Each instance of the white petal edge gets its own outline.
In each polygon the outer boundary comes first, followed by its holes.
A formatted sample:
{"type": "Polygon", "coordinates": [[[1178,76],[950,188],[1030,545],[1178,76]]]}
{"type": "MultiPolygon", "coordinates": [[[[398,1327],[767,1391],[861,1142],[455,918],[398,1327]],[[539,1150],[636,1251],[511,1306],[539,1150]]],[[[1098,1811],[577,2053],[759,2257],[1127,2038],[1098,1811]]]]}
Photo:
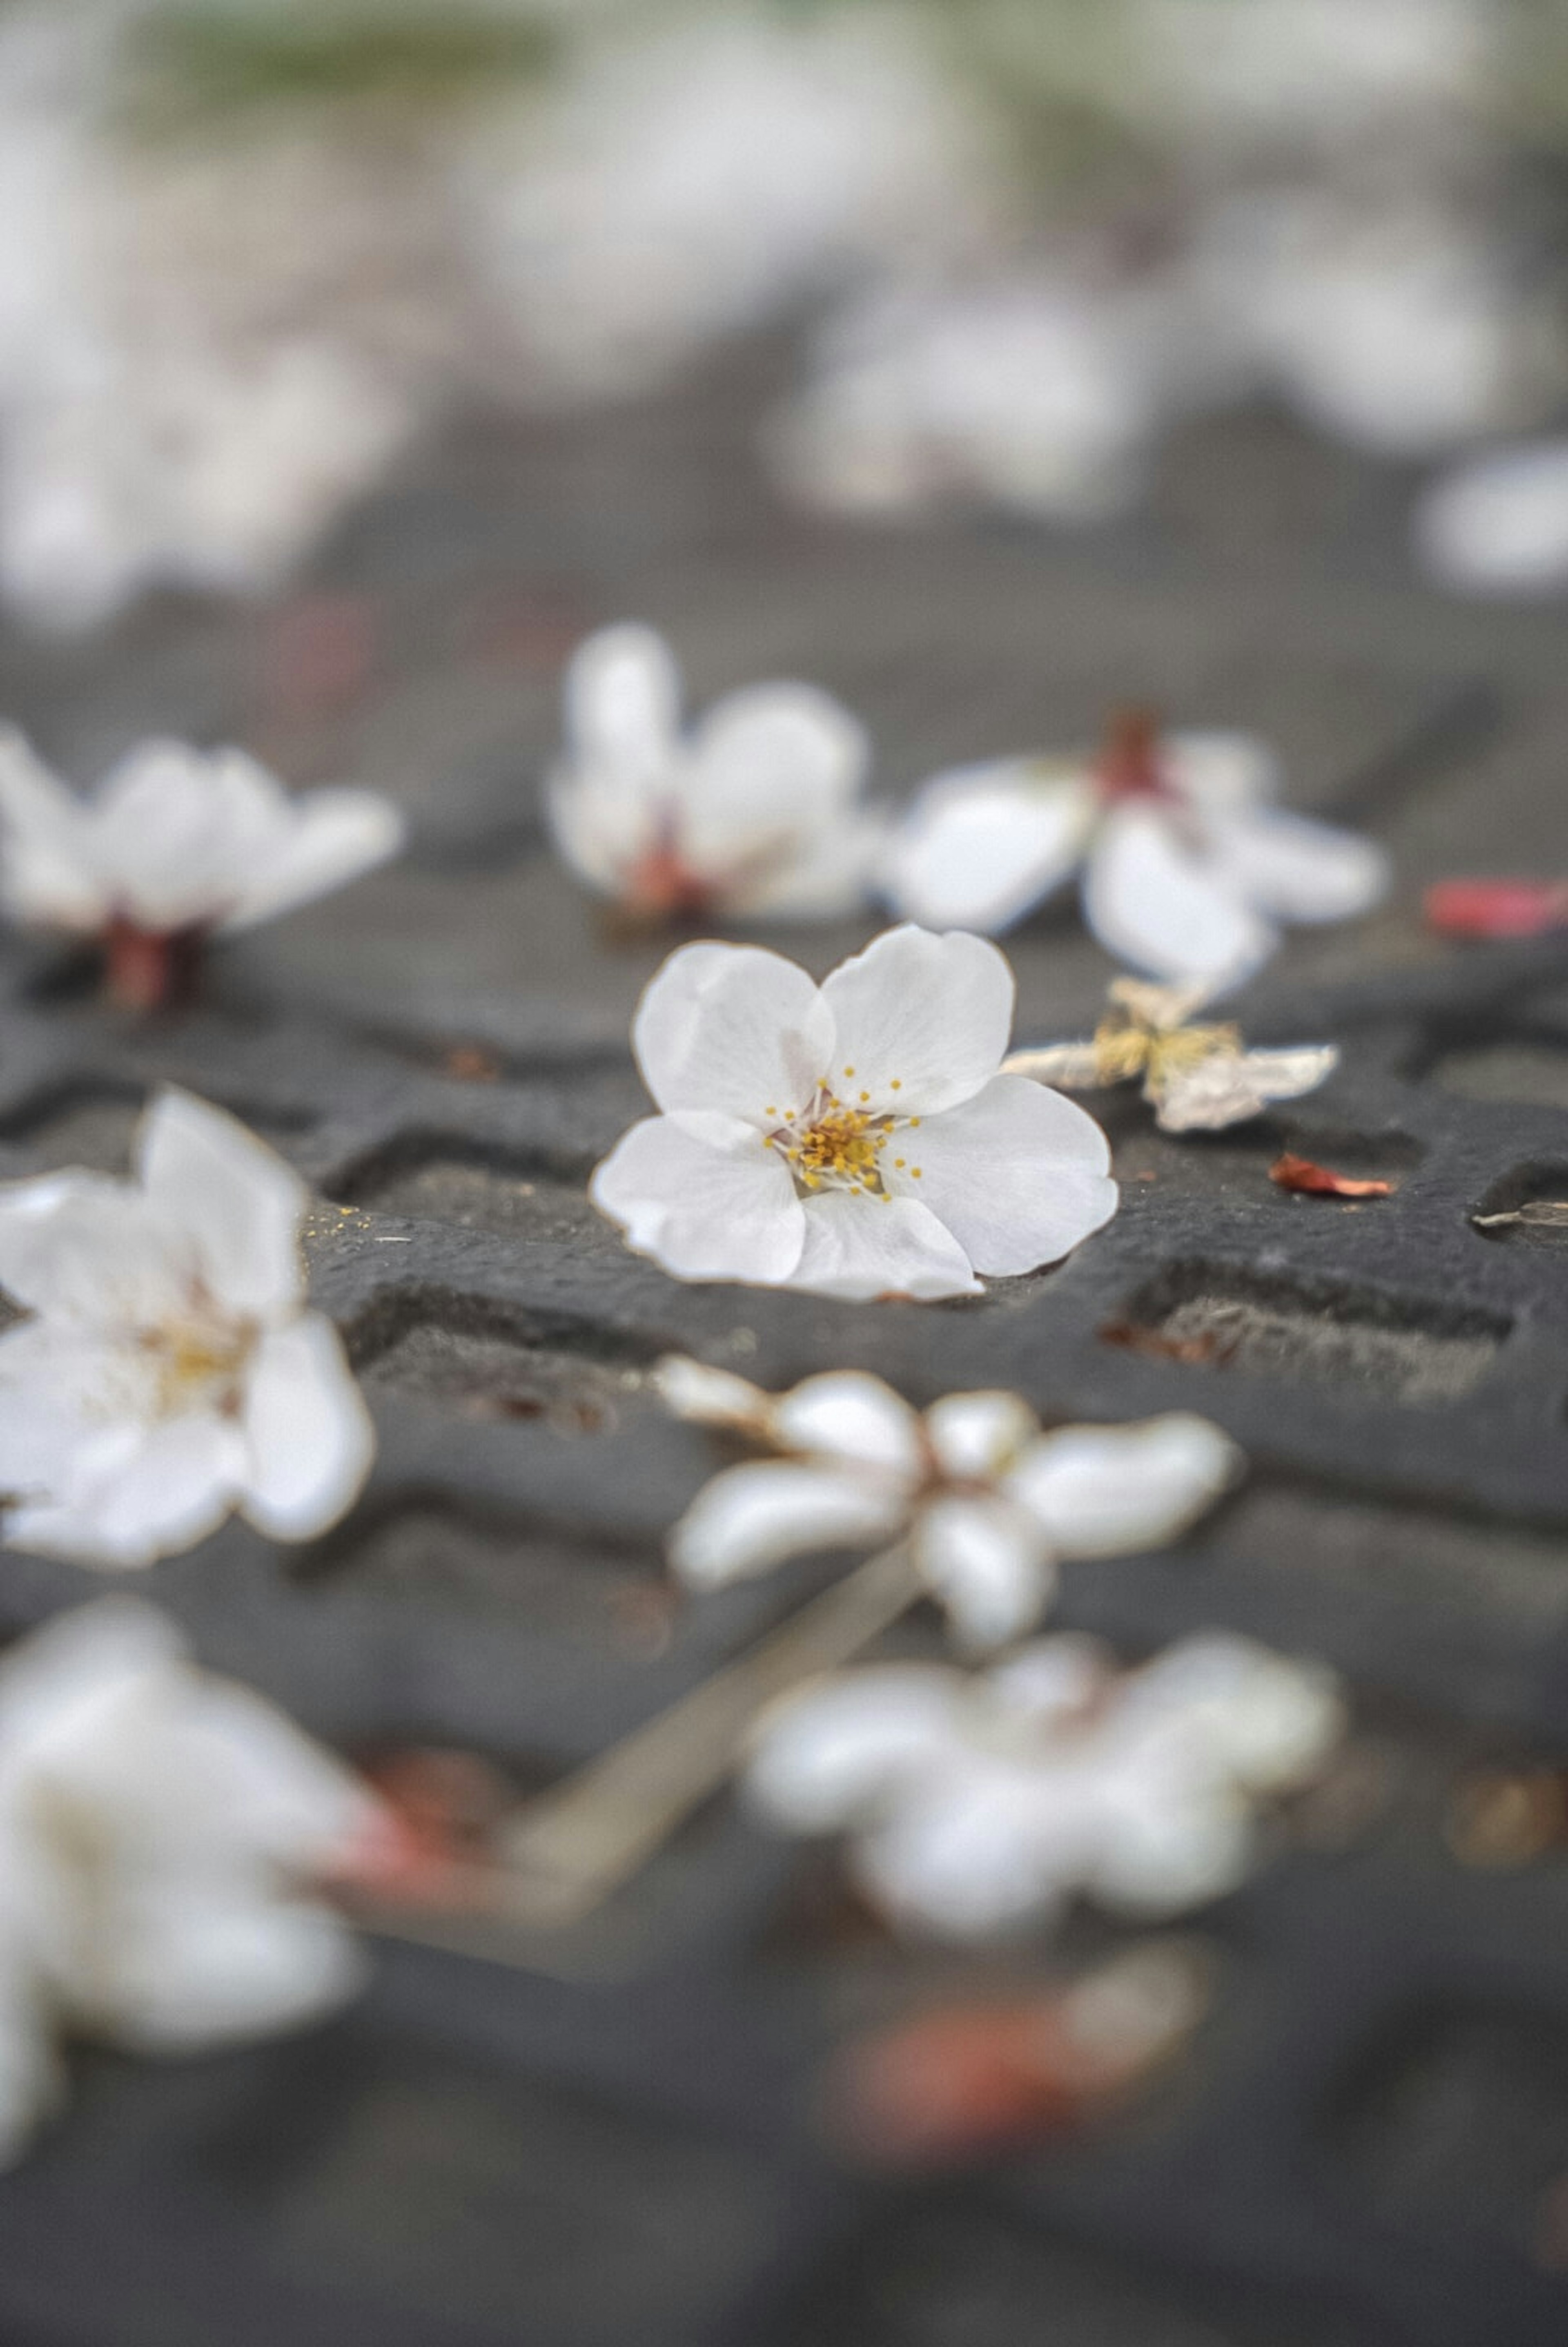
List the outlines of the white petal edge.
{"type": "Polygon", "coordinates": [[[681,1110],[715,1111],[739,1117],[761,1130],[772,1130],[792,1112],[803,1112],[829,1066],[833,1046],[833,1020],[814,981],[797,965],[764,948],[701,941],[680,948],[669,957],[645,990],[633,1024],[633,1043],[640,1071],[657,1104],[667,1113],[681,1110]]]}
{"type": "Polygon", "coordinates": [[[834,1025],[830,1080],[847,1102],[874,1114],[933,1114],[971,1098],[996,1073],[1009,1040],[1015,992],[1013,970],[997,947],[961,929],[937,935],[909,924],[886,932],[831,973],[820,991],[834,1025]]]}
{"type": "Polygon", "coordinates": [[[1109,1177],[1110,1149],[1102,1130],[1084,1110],[1059,1093],[1018,1076],[997,1075],[973,1100],[896,1135],[904,1167],[884,1151],[882,1163],[885,1184],[896,1196],[919,1198],[954,1235],[978,1272],[993,1276],[1015,1276],[1060,1260],[1112,1217],[1119,1202],[1118,1187],[1109,1177]]]}
{"type": "Polygon", "coordinates": [[[1216,992],[1237,983],[1267,958],[1278,940],[1274,927],[1248,906],[1234,879],[1198,846],[1185,840],[1173,819],[1161,811],[1133,804],[1111,810],[1089,854],[1084,887],[1084,914],[1097,939],[1118,958],[1166,979],[1201,979],[1212,981],[1216,992]]]}
{"type": "Polygon", "coordinates": [[[919,1478],[924,1466],[921,1423],[915,1411],[882,1380],[864,1371],[829,1371],[805,1380],[776,1400],[771,1415],[771,1438],[781,1447],[812,1455],[824,1461],[862,1467],[908,1481],[919,1478]]]}
{"type": "Polygon", "coordinates": [[[348,789],[312,791],[290,804],[290,821],[275,851],[253,875],[241,875],[242,893],[237,907],[219,926],[224,933],[246,929],[331,892],[395,857],[406,844],[407,825],[402,812],[389,800],[371,791],[348,789]]]}
{"type": "Polygon", "coordinates": [[[300,1178],[239,1120],[187,1092],[169,1088],[159,1094],[143,1119],[137,1143],[137,1171],[150,1204],[167,1226],[175,1260],[195,1249],[213,1296],[225,1307],[267,1318],[296,1307],[304,1289],[304,1275],[299,1234],[309,1194],[300,1178]]]}
{"type": "Polygon", "coordinates": [[[962,1684],[957,1674],[940,1667],[889,1665],[857,1670],[788,1696],[764,1712],[753,1731],[751,1755],[743,1785],[748,1800],[773,1823],[794,1834],[834,1831],[874,1809],[911,1768],[923,1767],[951,1741],[962,1684]]]}
{"type": "Polygon", "coordinates": [[[906,1198],[881,1200],[841,1194],[819,1194],[806,1202],[804,1247],[789,1284],[815,1293],[855,1301],[896,1296],[928,1302],[982,1291],[967,1255],[951,1233],[926,1206],[906,1198]]]}
{"type": "Polygon", "coordinates": [[[589,1197],[597,1209],[624,1228],[627,1245],[677,1278],[779,1285],[797,1274],[805,1243],[805,1214],[787,1166],[767,1148],[756,1129],[730,1116],[689,1114],[647,1118],[631,1128],[590,1179],[589,1197]]]}
{"type": "Polygon", "coordinates": [[[1221,1430],[1196,1415],[1177,1411],[1125,1426],[1070,1426],[1046,1435],[1024,1455],[1008,1480],[1007,1491],[1035,1519],[1055,1553],[1064,1558],[1092,1558],[1135,1553],[1173,1541],[1238,1481],[1246,1464],[1240,1450],[1221,1430]]]}
{"type": "Polygon", "coordinates": [[[959,1643],[970,1652],[988,1652],[1023,1635],[1037,1623],[1053,1589],[1054,1575],[1041,1532],[1025,1511],[1001,1499],[951,1497],[933,1500],[919,1512],[912,1548],[923,1580],[945,1610],[959,1643]]]}
{"type": "Polygon", "coordinates": [[[314,1538],[338,1521],[357,1498],[371,1467],[375,1445],[373,1426],[334,1327],[322,1314],[309,1312],[260,1339],[248,1378],[243,1419],[249,1465],[241,1506],[248,1519],[268,1536],[286,1542],[314,1538]]]}
{"type": "Polygon", "coordinates": [[[994,936],[1013,926],[1066,879],[1080,863],[1095,818],[1096,800],[1088,778],[1023,758],[991,761],[940,775],[923,786],[888,844],[881,866],[881,887],[897,913],[932,928],[962,928],[994,936]]]}
{"type": "Polygon", "coordinates": [[[667,1549],[672,1568],[687,1586],[707,1590],[765,1573],[791,1556],[825,1549],[877,1544],[898,1532],[905,1520],[906,1503],[901,1487],[848,1471],[833,1471],[803,1464],[768,1461],[746,1464],[724,1471],[707,1484],[671,1533],[667,1549]]]}

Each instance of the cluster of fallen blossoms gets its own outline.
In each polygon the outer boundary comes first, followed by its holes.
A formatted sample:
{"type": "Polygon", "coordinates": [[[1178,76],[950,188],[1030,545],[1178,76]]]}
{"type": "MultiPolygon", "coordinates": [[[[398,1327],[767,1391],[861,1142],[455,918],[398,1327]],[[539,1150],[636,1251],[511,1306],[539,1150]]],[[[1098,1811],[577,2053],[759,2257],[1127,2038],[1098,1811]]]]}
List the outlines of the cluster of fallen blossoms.
{"type": "MultiPolygon", "coordinates": [[[[1371,901],[1383,865],[1369,845],[1267,807],[1269,763],[1255,743],[1122,725],[1101,757],[1062,771],[1016,760],[936,781],[897,825],[865,799],[870,748],[859,722],[815,688],[789,682],[737,692],[687,728],[674,660],[650,630],[620,627],[585,643],[567,676],[567,747],[546,794],[557,844],[582,877],[636,920],[850,914],[872,893],[943,925],[905,919],[818,982],[775,951],[711,938],[678,947],[643,992],[631,1043],[655,1105],[595,1171],[589,1194],[636,1251],[675,1277],[799,1288],[848,1301],[953,1299],[1064,1259],[1117,1211],[1105,1134],[1064,1092],[1136,1081],[1166,1131],[1216,1128],[1311,1089],[1336,1063],[1332,1045],[1257,1051],[1208,1007],[1272,949],[1280,919],[1336,917],[1371,901]],[[1093,1039],[1013,1050],[1014,978],[989,931],[1007,927],[1081,862],[1090,925],[1157,980],[1117,979],[1093,1039]]],[[[908,1563],[907,1602],[932,1600],[978,1674],[877,1665],[797,1692],[755,1723],[744,1779],[755,1809],[788,1831],[845,1833],[855,1881],[894,1922],[966,1939],[1055,1917],[1079,1894],[1128,1915],[1174,1915],[1231,1889],[1266,1846],[1262,1813],[1316,1773],[1341,1729],[1340,1700],[1326,1675],[1216,1634],[1125,1670],[1095,1643],[1063,1635],[1021,1646],[1054,1603],[1062,1569],[1175,1544],[1239,1479],[1241,1455],[1217,1426],[1182,1411],[1128,1426],[1043,1425],[1015,1392],[949,1393],[921,1412],[871,1375],[830,1370],[779,1396],[691,1359],[669,1359],[656,1381],[669,1409],[771,1454],[719,1471],[671,1532],[670,1567],[694,1596],[819,1548],[895,1550],[908,1563]]],[[[56,2038],[79,2032],[149,2051],[177,2051],[300,2021],[348,1993],[360,1965],[329,1889],[370,1891],[397,1831],[361,1781],[245,1693],[201,1678],[158,1615],[115,1607],[63,1620],[0,1665],[0,1828],[15,1891],[0,1919],[0,2147],[19,2146],[56,2090],[56,2038]]],[[[0,1187],[0,1285],[22,1313],[0,1336],[0,1484],[10,1545],[102,1568],[138,1568],[196,1545],[234,1512],[280,1542],[319,1537],[357,1500],[374,1435],[335,1327],[310,1307],[300,1243],[309,1193],[286,1163],[223,1111],[169,1089],[148,1107],[127,1179],[72,1171],[0,1187]]],[[[402,818],[370,791],[287,792],[245,753],[149,743],[80,800],[14,734],[0,742],[0,906],[15,923],[95,946],[121,1006],[168,1012],[191,990],[207,943],[328,892],[398,852],[402,818]]]]}

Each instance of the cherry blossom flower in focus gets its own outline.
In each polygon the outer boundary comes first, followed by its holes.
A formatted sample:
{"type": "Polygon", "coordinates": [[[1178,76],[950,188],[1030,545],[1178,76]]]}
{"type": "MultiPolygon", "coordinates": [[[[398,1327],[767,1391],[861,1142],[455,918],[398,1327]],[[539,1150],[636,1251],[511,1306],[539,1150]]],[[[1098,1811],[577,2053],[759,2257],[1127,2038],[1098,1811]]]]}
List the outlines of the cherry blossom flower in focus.
{"type": "Polygon", "coordinates": [[[176,742],[148,741],[112,769],[92,801],[80,800],[45,768],[18,733],[0,736],[0,904],[13,922],[102,940],[107,957],[111,988],[127,1007],[148,1009],[173,999],[189,981],[205,939],[255,926],[337,888],[396,855],[404,841],[404,820],[391,802],[367,790],[327,788],[291,797],[262,765],[236,748],[207,753],[176,742]]]}
{"type": "Polygon", "coordinates": [[[660,1392],[677,1416],[738,1431],[780,1454],[776,1460],[728,1467],[706,1485],[670,1536],[670,1561],[683,1582],[703,1590],[759,1574],[805,1551],[909,1538],[918,1572],[966,1646],[997,1646],[1030,1629],[1050,1602],[1058,1562],[1138,1553],[1173,1542],[1239,1479],[1242,1455],[1221,1430],[1197,1416],[1175,1412],[1127,1426],[1071,1425],[1043,1434],[1036,1416],[1016,1393],[952,1393],[919,1414],[879,1378],[856,1370],[819,1374],[779,1397],[697,1362],[676,1357],[660,1365],[660,1392]]]}
{"type": "Polygon", "coordinates": [[[818,986],[799,967],[765,949],[702,941],[674,952],[645,990],[632,1030],[637,1063],[660,1112],[634,1125],[594,1174],[591,1199],[626,1231],[628,1245],[684,1280],[728,1279],[861,1299],[896,1294],[922,1300],[981,1292],[979,1276],[1013,1276],[1060,1259],[1110,1218],[1118,1202],[1104,1134],[1081,1109],[1048,1090],[999,1072],[1013,1016],[1014,980],[1001,951],[979,938],[904,927],[885,933],[818,986]]]}
{"type": "Polygon", "coordinates": [[[311,1887],[384,1832],[378,1802],[349,1771],[252,1691],[198,1670],[172,1623],[152,1608],[116,1598],[62,1614],[0,1660],[0,2159],[15,2157],[65,2088],[56,2041],[77,2034],[143,2054],[179,2056],[302,2024],[334,2008],[362,1984],[363,1966],[352,1933],[311,1887]]]}
{"type": "Polygon", "coordinates": [[[546,805],[560,855],[581,880],[633,915],[652,919],[713,916],[831,917],[862,904],[881,825],[860,803],[870,751],[862,726],[828,695],[809,685],[784,682],[745,688],[720,700],[687,734],[681,731],[681,686],[674,658],[658,634],[636,624],[602,630],[578,648],[565,688],[568,755],[551,778],[546,805]]]}
{"type": "Polygon", "coordinates": [[[1276,948],[1281,923],[1337,921],[1369,910],[1387,887],[1388,862],[1381,849],[1359,836],[1271,807],[1276,763],[1262,743],[1242,733],[1158,733],[1148,718],[1135,713],[1118,723],[1100,757],[1075,764],[1022,756],[998,759],[941,774],[926,784],[891,840],[881,869],[884,892],[898,911],[917,921],[996,933],[1010,928],[1081,869],[1084,918],[1100,942],[1121,960],[1164,979],[1209,980],[1215,990],[1238,983],[1276,948]]]}
{"type": "Polygon", "coordinates": [[[1070,1091],[1104,1088],[1142,1079],[1143,1096],[1155,1108],[1156,1123],[1165,1131],[1217,1130],[1256,1116],[1272,1101],[1298,1097],[1319,1085],[1339,1062],[1339,1050],[1331,1045],[1248,1051],[1236,1024],[1195,1022],[1212,989],[1206,984],[1165,988],[1123,978],[1111,984],[1106,1011],[1091,1040],[1016,1051],[1003,1063],[1005,1071],[1070,1091]]]}
{"type": "Polygon", "coordinates": [[[374,1449],[371,1421],[331,1321],[308,1308],[299,1235],[308,1193],[295,1174],[233,1118],[183,1092],[160,1093],[141,1123],[131,1181],[76,1170],[0,1187],[0,1284],[30,1317],[0,1337],[0,1489],[9,1497],[4,1530],[11,1546],[107,1567],[140,1566],[195,1545],[237,1508],[263,1533],[284,1542],[311,1538],[337,1521],[359,1492],[374,1449]]]}
{"type": "Polygon", "coordinates": [[[1257,1857],[1256,1807],[1312,1779],[1342,1732],[1343,1710],[1332,1676],[1238,1637],[1209,1633],[1181,1641],[1141,1668],[1123,1673],[1098,1641],[1069,1635],[1033,1643],[980,1677],[933,1666],[883,1665],[845,1674],[775,1705],[758,1728],[746,1790],[764,1817],[788,1833],[849,1833],[850,1868],[860,1889],[898,1925],[961,1941],[1056,1920],[1078,1894],[1117,1914],[1148,1920],[1172,1917],[1235,1888],[1257,1857]]]}

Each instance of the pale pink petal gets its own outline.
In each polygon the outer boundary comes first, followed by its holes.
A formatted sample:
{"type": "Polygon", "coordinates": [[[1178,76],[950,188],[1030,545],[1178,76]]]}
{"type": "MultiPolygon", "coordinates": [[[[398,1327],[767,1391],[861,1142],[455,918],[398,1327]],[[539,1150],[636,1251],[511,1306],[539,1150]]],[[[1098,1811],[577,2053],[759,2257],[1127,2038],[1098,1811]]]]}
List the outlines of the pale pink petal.
{"type": "Polygon", "coordinates": [[[771,1416],[772,1438],[779,1446],[812,1455],[823,1460],[861,1466],[907,1482],[921,1474],[924,1458],[920,1419],[911,1407],[879,1378],[857,1370],[822,1373],[806,1380],[778,1399],[771,1416]]]}
{"type": "Polygon", "coordinates": [[[1015,1275],[1062,1258],[1116,1212],[1118,1187],[1108,1177],[1109,1150],[1103,1132],[1084,1112],[1058,1093],[1017,1076],[996,1076],[972,1102],[896,1133],[897,1153],[908,1159],[901,1167],[890,1144],[881,1160],[884,1182],[895,1194],[919,1197],[953,1234],[978,1272],[993,1276],[1015,1275]]]}
{"type": "Polygon", "coordinates": [[[223,1308],[265,1319],[297,1307],[305,1288],[299,1233],[309,1195],[299,1175],[235,1118],[189,1094],[171,1088],[159,1094],[141,1123],[137,1163],[148,1204],[168,1232],[171,1257],[197,1261],[211,1295],[223,1308]]]}
{"type": "Polygon", "coordinates": [[[874,1546],[892,1537],[901,1528],[906,1513],[904,1493],[897,1484],[848,1471],[829,1471],[808,1465],[772,1461],[744,1464],[720,1472],[704,1488],[669,1537],[669,1561],[679,1577],[692,1587],[709,1588],[764,1573],[789,1557],[820,1549],[874,1546]]]}
{"type": "Polygon", "coordinates": [[[769,1132],[792,1112],[803,1112],[828,1067],[833,1046],[833,1022],[820,992],[805,970],[764,948],[704,942],[686,946],[671,955],[643,993],[634,1024],[633,1045],[647,1089],[662,1110],[720,1111],[769,1132]]]}
{"type": "Polygon", "coordinates": [[[799,1267],[805,1238],[805,1216],[788,1168],[752,1126],[730,1116],[690,1113],[646,1119],[632,1127],[591,1178],[589,1195],[600,1211],[624,1226],[628,1245],[681,1279],[739,1279],[769,1286],[789,1279],[799,1267]]]}
{"type": "Polygon", "coordinates": [[[1038,1621],[1054,1578],[1042,1533],[1024,1511],[1001,1499],[954,1497],[934,1499],[920,1511],[913,1539],[914,1552],[923,1579],[948,1614],[958,1640],[970,1650],[990,1650],[1020,1637],[1038,1621]]]}
{"type": "Polygon", "coordinates": [[[257,1348],[246,1385],[243,1424],[249,1464],[241,1504],[247,1517],[270,1537],[291,1541],[315,1537],[339,1520],[359,1494],[374,1453],[374,1434],[368,1410],[347,1363],[338,1334],[325,1316],[311,1312],[263,1337],[257,1348]]]}
{"type": "Polygon", "coordinates": [[[885,933],[829,976],[820,992],[834,1022],[830,1081],[846,1102],[873,1113],[933,1113],[972,1097],[997,1071],[1009,1039],[1015,988],[1012,972],[1002,952],[983,939],[957,929],[940,936],[907,924],[885,933]]]}
{"type": "Polygon", "coordinates": [[[789,1284],[820,1294],[851,1299],[901,1296],[929,1300],[981,1292],[968,1257],[955,1238],[928,1208],[909,1199],[856,1197],[845,1193],[820,1193],[806,1204],[804,1246],[789,1284]]]}
{"type": "Polygon", "coordinates": [[[1134,1553],[1174,1541],[1239,1479],[1245,1461],[1237,1447],[1222,1430],[1199,1416],[1178,1411],[1125,1426],[1070,1426],[1046,1435],[1027,1450],[1008,1479],[1007,1490],[1035,1518],[1054,1553],[1064,1557],[1086,1558],[1134,1553]]]}
{"type": "Polygon", "coordinates": [[[1268,955],[1278,941],[1276,929],[1247,903],[1238,885],[1164,809],[1134,802],[1110,811],[1090,852],[1084,887],[1085,918],[1102,944],[1117,958],[1165,978],[1210,979],[1217,988],[1237,982],[1268,955]]]}
{"type": "Polygon", "coordinates": [[[1385,851],[1369,839],[1296,815],[1272,813],[1213,824],[1208,831],[1209,848],[1223,883],[1233,886],[1261,911],[1288,922],[1312,923],[1346,919],[1366,912],[1387,893],[1391,867],[1385,851]]]}
{"type": "Polygon", "coordinates": [[[881,874],[889,900],[900,914],[934,928],[958,927],[994,935],[1013,926],[1063,882],[1080,861],[1095,819],[1095,799],[1089,779],[1024,759],[1004,759],[952,771],[925,785],[890,842],[881,874]]]}
{"type": "Polygon", "coordinates": [[[955,1672],[929,1666],[893,1665],[861,1669],[783,1698],[765,1712],[754,1731],[752,1757],[744,1780],[747,1796],[771,1821],[794,1834],[831,1832],[873,1811],[908,1773],[939,1759],[954,1740],[963,1682],[955,1672]]]}

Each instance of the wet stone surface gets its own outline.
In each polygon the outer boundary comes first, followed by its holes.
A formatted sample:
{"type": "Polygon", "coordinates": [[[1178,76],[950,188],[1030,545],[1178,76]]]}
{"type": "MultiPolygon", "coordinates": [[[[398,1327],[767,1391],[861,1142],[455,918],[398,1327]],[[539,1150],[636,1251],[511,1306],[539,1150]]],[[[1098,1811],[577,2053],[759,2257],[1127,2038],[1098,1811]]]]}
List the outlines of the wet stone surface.
{"type": "MultiPolygon", "coordinates": [[[[0,705],[84,779],[146,730],[246,740],[297,781],[340,777],[393,790],[415,825],[407,863],[224,952],[199,1012],[137,1029],[105,1012],[49,950],[12,942],[0,959],[0,1174],[124,1163],[138,1102],[170,1079],[238,1110],[298,1165],[317,1194],[306,1241],[317,1296],[344,1328],[382,1429],[382,1457],[361,1508],[314,1551],[283,1555],[239,1526],[144,1576],[214,1665],[251,1679],[349,1751],[467,1744],[544,1786],[654,1714],[834,1577],[827,1560],[698,1603],[677,1600],[661,1568],[661,1535],[718,1455],[654,1407],[644,1373],[671,1346],[775,1384],[853,1362],[921,1400],[962,1386],[1015,1385],[1048,1418],[1204,1409],[1251,1453],[1251,1484],[1176,1553],[1066,1570],[1059,1617],[1136,1653],[1217,1623],[1328,1658],[1346,1676],[1358,1727],[1343,1772],[1278,1839],[1255,1882],[1204,1918],[1223,1992],[1179,2071],[1145,2102],[1081,2137],[908,2184],[859,2174],[820,2130],[816,2081],[846,2031],[936,2001],[1039,1983],[1085,1941],[970,1958],[894,1952],[820,1853],[774,1844],[721,1797],[546,1966],[519,1967],[386,1941],[367,2001],[309,2038],[188,2065],[83,2061],[70,2111],[0,2190],[0,2337],[65,2347],[1559,2347],[1568,2329],[1568,1848],[1467,1864],[1448,1822],[1465,1770],[1568,1762],[1568,1232],[1481,1233],[1475,1214],[1568,1194],[1568,941],[1461,951],[1421,928],[1422,885],[1451,872],[1568,868],[1562,610],[1468,610],[1409,583],[1398,483],[1247,415],[1174,447],[1147,515],[1098,538],[957,525],[916,536],[806,524],[769,505],[744,452],[766,352],[664,402],[514,437],[481,427],[428,456],[342,532],[290,603],[248,616],[170,601],[90,647],[0,641],[0,705]],[[1354,930],[1300,935],[1237,1009],[1257,1041],[1340,1040],[1343,1067],[1311,1101],[1212,1142],[1158,1136],[1131,1094],[1106,1100],[1125,1207],[1070,1264],[952,1307],[865,1307],[675,1283],[626,1255],[585,1199],[589,1168],[641,1107],[626,1026],[660,945],[617,945],[540,848],[535,789],[552,746],[560,646],[586,625],[635,614],[672,635],[697,702],[746,679],[795,671],[840,692],[871,722],[890,792],[952,757],[1092,738],[1114,705],[1154,702],[1175,721],[1256,726],[1282,748],[1296,800],[1365,825],[1395,851],[1395,897],[1354,930]],[[288,688],[287,645],[347,598],[379,644],[363,697],[321,706],[288,688]],[[1286,1148],[1396,1186],[1365,1205],[1284,1195],[1267,1177],[1286,1148]]],[[[1021,1043],[1090,1030],[1108,969],[1064,907],[1013,938],[1021,1043]]],[[[0,1628],[13,1634],[102,1586],[85,1572],[15,1556],[0,1573],[0,1628]]],[[[873,932],[871,920],[771,938],[820,973],[873,932]]],[[[936,1655],[940,1625],[917,1611],[886,1651],[936,1655]]]]}

